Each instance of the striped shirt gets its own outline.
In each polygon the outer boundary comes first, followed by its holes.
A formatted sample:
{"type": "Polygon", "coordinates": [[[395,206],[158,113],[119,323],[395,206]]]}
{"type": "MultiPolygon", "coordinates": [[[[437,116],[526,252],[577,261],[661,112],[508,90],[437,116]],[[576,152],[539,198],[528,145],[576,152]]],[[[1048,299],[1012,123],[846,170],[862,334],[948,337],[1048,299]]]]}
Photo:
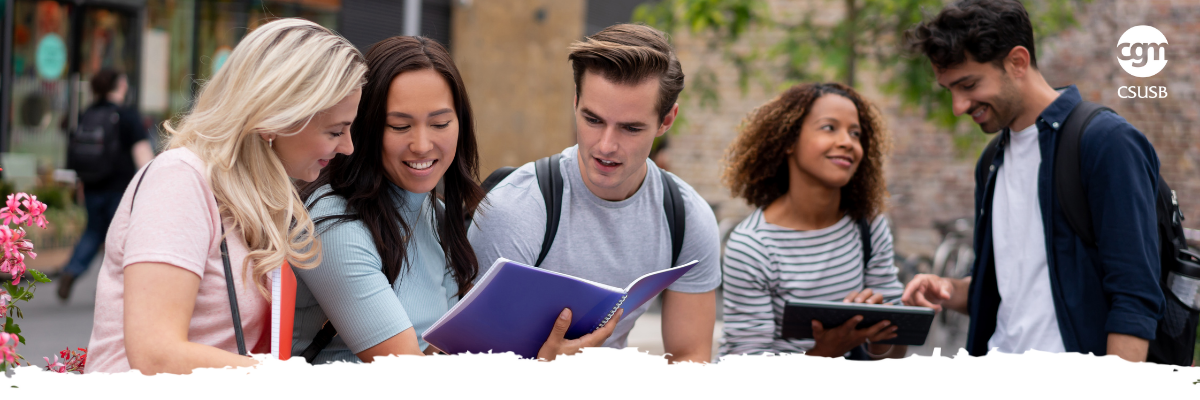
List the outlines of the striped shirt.
{"type": "Polygon", "coordinates": [[[720,355],[805,352],[815,344],[813,340],[786,340],[780,338],[785,303],[793,300],[842,301],[849,293],[867,288],[883,295],[885,302],[898,300],[903,291],[893,260],[892,238],[886,219],[879,215],[870,225],[872,253],[865,269],[860,231],[852,218],[846,216],[830,227],[811,231],[798,231],[765,222],[761,207],[739,224],[730,235],[724,257],[724,334],[720,355]]]}

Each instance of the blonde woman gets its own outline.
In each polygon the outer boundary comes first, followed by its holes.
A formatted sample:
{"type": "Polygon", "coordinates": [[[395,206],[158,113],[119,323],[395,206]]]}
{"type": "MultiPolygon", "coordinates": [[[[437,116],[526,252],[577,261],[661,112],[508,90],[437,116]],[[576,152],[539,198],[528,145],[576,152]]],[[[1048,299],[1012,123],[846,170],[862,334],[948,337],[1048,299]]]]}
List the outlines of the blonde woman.
{"type": "Polygon", "coordinates": [[[356,115],[366,68],[360,53],[347,40],[311,22],[287,18],[269,23],[246,35],[219,72],[199,91],[193,110],[175,124],[163,124],[170,137],[166,151],[139,172],[125,192],[109,232],[97,292],[95,318],[89,348],[88,372],[188,373],[199,367],[252,366],[256,361],[239,354],[230,299],[221,249],[226,246],[245,348],[251,352],[269,351],[269,325],[268,274],[286,261],[302,269],[319,264],[320,245],[310,234],[314,226],[290,180],[312,181],[335,154],[350,154],[353,150],[348,129],[356,115]]]}

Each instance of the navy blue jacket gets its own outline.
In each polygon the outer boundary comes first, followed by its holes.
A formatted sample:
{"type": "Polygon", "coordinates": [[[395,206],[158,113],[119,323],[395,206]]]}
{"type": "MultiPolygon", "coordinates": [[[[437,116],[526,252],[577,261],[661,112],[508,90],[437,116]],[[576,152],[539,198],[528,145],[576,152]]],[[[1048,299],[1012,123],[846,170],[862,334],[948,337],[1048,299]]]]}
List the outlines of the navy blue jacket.
{"type": "MultiPolygon", "coordinates": [[[[1090,207],[1097,243],[1095,248],[1088,247],[1073,233],[1054,192],[1053,169],[1060,128],[1081,97],[1076,87],[1072,85],[1041,113],[1036,123],[1042,162],[1039,168],[1037,182],[1052,293],[1058,323],[1066,351],[1106,355],[1108,333],[1121,333],[1152,340],[1164,306],[1164,297],[1159,286],[1160,265],[1155,203],[1159,163],[1156,153],[1146,137],[1123,118],[1113,113],[1104,112],[1096,116],[1086,129],[1081,142],[1081,176],[1090,207]]],[[[971,317],[967,348],[971,355],[980,356],[988,353],[987,343],[995,331],[1000,298],[996,283],[990,211],[997,173],[1003,163],[1008,132],[1006,128],[992,165],[977,164],[976,177],[986,176],[986,182],[976,182],[974,251],[978,255],[973,267],[968,307],[971,317]]]]}

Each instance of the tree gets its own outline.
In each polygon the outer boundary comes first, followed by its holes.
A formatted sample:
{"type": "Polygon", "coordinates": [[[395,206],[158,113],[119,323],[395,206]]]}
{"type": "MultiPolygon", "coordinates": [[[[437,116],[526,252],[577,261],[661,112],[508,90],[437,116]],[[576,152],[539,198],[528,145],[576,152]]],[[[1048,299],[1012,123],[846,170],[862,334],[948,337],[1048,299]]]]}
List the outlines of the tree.
{"type": "MultiPolygon", "coordinates": [[[[838,6],[837,1],[812,1],[802,17],[772,12],[767,0],[663,0],[640,5],[632,18],[672,34],[686,29],[691,33],[705,38],[710,48],[721,51],[724,59],[737,68],[739,84],[744,92],[753,80],[772,91],[798,82],[831,79],[856,87],[865,68],[880,77],[878,84],[884,93],[897,96],[905,110],[920,110],[927,119],[954,132],[956,148],[964,155],[975,155],[987,138],[976,127],[968,132],[960,132],[960,118],[954,116],[950,104],[950,94],[936,84],[931,66],[925,58],[908,52],[904,40],[904,32],[940,10],[946,2],[942,0],[841,0],[842,17],[832,24],[814,20],[821,7],[838,6]],[[766,48],[738,45],[751,30],[782,33],[782,38],[766,48]]],[[[1074,16],[1076,7],[1092,0],[1046,0],[1027,3],[1038,42],[1077,24],[1074,16]]],[[[699,95],[701,107],[715,107],[718,103],[715,72],[703,65],[695,74],[690,95],[699,95]]]]}

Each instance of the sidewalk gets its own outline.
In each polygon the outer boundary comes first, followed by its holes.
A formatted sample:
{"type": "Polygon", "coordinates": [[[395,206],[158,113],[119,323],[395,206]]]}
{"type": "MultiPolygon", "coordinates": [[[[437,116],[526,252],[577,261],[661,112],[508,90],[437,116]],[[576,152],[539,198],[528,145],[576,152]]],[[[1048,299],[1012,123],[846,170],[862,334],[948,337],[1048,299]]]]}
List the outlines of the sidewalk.
{"type": "Polygon", "coordinates": [[[25,318],[21,319],[14,318],[15,322],[19,325],[26,340],[26,345],[18,345],[17,352],[35,365],[44,367],[46,363],[41,357],[48,357],[52,360],[57,353],[67,348],[86,348],[91,334],[95,304],[97,277],[103,255],[102,251],[93,261],[87,272],[76,280],[70,300],[65,304],[58,299],[56,292],[58,283],[54,281],[37,285],[34,298],[29,302],[19,303],[25,318]]]}

